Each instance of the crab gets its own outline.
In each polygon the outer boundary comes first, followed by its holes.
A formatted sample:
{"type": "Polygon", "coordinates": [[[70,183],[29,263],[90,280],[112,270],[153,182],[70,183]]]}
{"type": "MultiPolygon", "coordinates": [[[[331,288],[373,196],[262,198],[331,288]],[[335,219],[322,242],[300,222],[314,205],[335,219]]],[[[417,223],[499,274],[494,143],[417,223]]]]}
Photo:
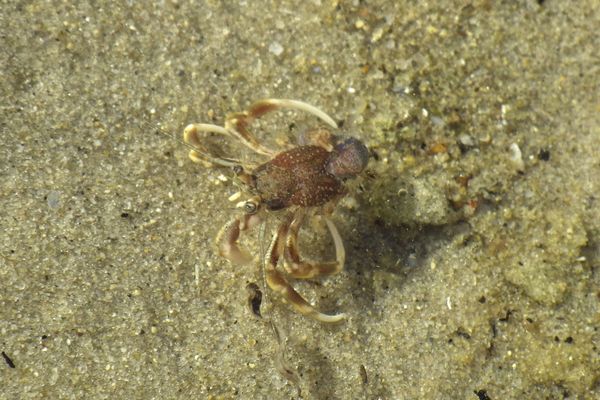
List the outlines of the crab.
{"type": "MultiPolygon", "coordinates": [[[[300,137],[299,145],[279,152],[265,146],[248,130],[254,120],[278,109],[292,109],[307,112],[317,117],[332,128],[337,129],[336,121],[319,109],[302,101],[284,99],[265,99],[253,103],[246,111],[230,114],[223,126],[201,123],[190,124],[185,129],[183,135],[184,142],[190,147],[189,158],[194,162],[231,168],[247,199],[236,204],[242,210],[219,231],[216,242],[220,254],[234,264],[248,264],[252,259],[251,255],[237,244],[240,234],[260,224],[268,213],[282,213],[279,224],[274,233],[264,259],[265,280],[270,289],[282,296],[298,313],[322,322],[336,322],[345,318],[345,314],[326,314],[321,312],[300,295],[289,282],[287,276],[298,279],[309,279],[338,273],[343,269],[345,261],[345,250],[341,236],[330,217],[337,203],[347,192],[345,181],[355,177],[363,171],[368,161],[368,150],[362,142],[354,138],[340,139],[328,129],[319,128],[308,131],[300,137]],[[317,214],[323,217],[332,238],[335,249],[335,260],[319,262],[308,261],[300,257],[298,246],[298,234],[307,216],[317,214]],[[259,155],[269,157],[267,161],[254,167],[245,164],[236,159],[216,155],[205,146],[204,140],[207,133],[218,134],[234,138],[259,155]],[[279,265],[282,258],[285,272],[280,269],[279,265]]],[[[242,192],[238,192],[230,200],[239,199],[242,192]]]]}

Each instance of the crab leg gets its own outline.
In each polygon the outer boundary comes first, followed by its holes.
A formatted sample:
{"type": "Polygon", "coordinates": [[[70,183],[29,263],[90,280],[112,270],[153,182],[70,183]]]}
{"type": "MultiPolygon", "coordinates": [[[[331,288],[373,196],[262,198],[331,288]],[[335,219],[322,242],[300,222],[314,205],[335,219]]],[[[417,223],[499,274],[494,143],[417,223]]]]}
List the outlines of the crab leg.
{"type": "Polygon", "coordinates": [[[246,125],[250,124],[253,120],[261,117],[269,112],[284,108],[289,109],[294,109],[307,112],[319,118],[332,127],[337,129],[337,124],[330,116],[318,108],[302,101],[287,99],[274,99],[271,98],[260,100],[254,103],[246,110],[240,113],[231,114],[233,118],[235,115],[238,119],[228,118],[228,122],[232,124],[225,127],[235,126],[235,122],[244,121],[246,125]]]}
{"type": "Polygon", "coordinates": [[[270,112],[283,108],[294,109],[307,112],[319,118],[334,128],[338,126],[331,117],[321,110],[307,103],[295,100],[285,99],[265,99],[253,103],[247,110],[229,115],[226,121],[225,126],[229,131],[247,146],[258,153],[273,156],[275,152],[262,146],[254,136],[248,129],[248,126],[255,120],[270,112]]]}
{"type": "Polygon", "coordinates": [[[240,164],[241,163],[237,160],[226,158],[211,156],[208,151],[200,139],[199,132],[208,132],[231,136],[231,132],[224,128],[219,126],[210,124],[199,123],[197,124],[190,124],[184,129],[183,138],[184,142],[193,149],[189,153],[189,158],[196,163],[202,163],[215,164],[227,167],[232,167],[240,164]]]}
{"type": "Polygon", "coordinates": [[[246,264],[252,260],[252,257],[246,250],[240,249],[237,243],[241,232],[251,228],[261,222],[261,218],[256,214],[244,214],[235,218],[222,227],[216,238],[220,255],[231,261],[232,263],[241,265],[246,264]]]}
{"type": "Polygon", "coordinates": [[[331,323],[340,321],[345,318],[345,314],[330,315],[319,312],[292,287],[281,272],[276,268],[280,257],[283,254],[285,246],[285,239],[288,233],[292,219],[290,216],[281,223],[273,238],[266,257],[265,274],[267,283],[270,288],[284,297],[299,313],[312,318],[318,321],[331,323]]]}
{"type": "Polygon", "coordinates": [[[328,262],[314,263],[301,260],[299,253],[297,242],[298,232],[304,219],[306,213],[302,210],[298,210],[290,226],[285,247],[285,251],[284,255],[286,260],[285,266],[287,273],[295,278],[304,279],[308,279],[323,275],[330,275],[340,272],[343,268],[345,261],[345,251],[342,240],[334,224],[329,218],[325,217],[326,223],[333,239],[336,253],[336,260],[328,262]]]}

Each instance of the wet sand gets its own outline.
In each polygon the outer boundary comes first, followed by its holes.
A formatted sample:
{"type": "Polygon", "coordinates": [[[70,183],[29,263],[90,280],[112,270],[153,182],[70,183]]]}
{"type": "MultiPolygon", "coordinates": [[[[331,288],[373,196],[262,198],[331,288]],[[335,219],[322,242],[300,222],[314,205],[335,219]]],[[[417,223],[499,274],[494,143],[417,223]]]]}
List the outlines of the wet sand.
{"type": "MultiPolygon", "coordinates": [[[[600,398],[600,240],[600,65],[598,60],[600,12],[594,2],[445,2],[443,6],[395,2],[317,1],[302,2],[230,2],[104,4],[26,3],[4,5],[0,13],[1,72],[0,221],[0,399],[76,398],[321,399],[446,399],[600,398]],[[302,99],[321,108],[342,125],[340,133],[360,137],[372,150],[371,164],[333,215],[348,250],[345,271],[331,278],[293,284],[322,311],[348,313],[345,323],[324,325],[302,317],[264,288],[263,316],[276,322],[285,340],[285,364],[299,376],[297,385],[278,372],[279,344],[267,322],[254,317],[247,307],[246,283],[263,284],[259,266],[232,266],[214,250],[214,236],[235,211],[227,199],[236,190],[229,171],[192,164],[182,143],[158,132],[155,125],[178,137],[190,122],[222,124],[225,116],[265,97],[302,99]]],[[[282,112],[256,126],[257,137],[279,145],[318,123],[311,116],[282,112]]],[[[322,223],[312,221],[301,238],[303,255],[317,259],[333,257],[333,246],[322,223]]],[[[256,232],[242,241],[258,257],[269,241],[256,232]]],[[[265,227],[268,236],[278,220],[274,214],[265,227]]]]}

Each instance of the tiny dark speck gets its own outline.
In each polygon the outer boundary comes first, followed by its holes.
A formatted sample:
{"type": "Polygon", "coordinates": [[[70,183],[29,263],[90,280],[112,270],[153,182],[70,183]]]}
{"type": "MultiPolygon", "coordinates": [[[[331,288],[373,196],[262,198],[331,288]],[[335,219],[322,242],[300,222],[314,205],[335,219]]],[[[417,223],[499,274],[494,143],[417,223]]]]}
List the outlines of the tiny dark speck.
{"type": "Polygon", "coordinates": [[[254,315],[258,317],[262,317],[260,310],[262,299],[262,293],[258,286],[254,283],[249,283],[246,287],[249,295],[248,298],[248,303],[251,310],[254,315]]]}
{"type": "Polygon", "coordinates": [[[564,342],[569,344],[573,343],[573,338],[571,336],[567,337],[564,341],[564,342]]]}
{"type": "Polygon", "coordinates": [[[121,213],[121,217],[124,218],[128,218],[129,216],[130,215],[126,212],[122,212],[124,213],[121,213]]]}
{"type": "Polygon", "coordinates": [[[362,363],[359,368],[359,372],[361,377],[362,382],[365,386],[368,382],[368,377],[367,373],[366,368],[362,363]]]}
{"type": "Polygon", "coordinates": [[[463,329],[464,328],[459,327],[456,332],[456,335],[465,339],[471,339],[471,338],[470,334],[463,329]]]}
{"type": "Polygon", "coordinates": [[[490,400],[492,399],[488,396],[486,391],[484,390],[473,391],[478,396],[479,400],[490,400]]]}
{"type": "Polygon", "coordinates": [[[538,159],[542,160],[543,161],[548,161],[550,158],[550,151],[546,149],[541,149],[538,154],[538,159]]]}
{"type": "Polygon", "coordinates": [[[11,368],[16,368],[15,364],[14,363],[10,357],[3,351],[1,353],[7,365],[11,368]]]}

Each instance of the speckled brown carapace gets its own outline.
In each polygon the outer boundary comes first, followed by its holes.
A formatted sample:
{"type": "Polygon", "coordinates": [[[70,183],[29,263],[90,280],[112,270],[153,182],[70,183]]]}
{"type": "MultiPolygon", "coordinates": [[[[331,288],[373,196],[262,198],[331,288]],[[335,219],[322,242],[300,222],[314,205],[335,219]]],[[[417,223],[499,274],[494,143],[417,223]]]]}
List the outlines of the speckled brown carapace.
{"type": "Polygon", "coordinates": [[[326,171],[326,164],[332,154],[321,147],[309,145],[297,147],[279,154],[269,161],[261,165],[252,172],[253,184],[251,191],[261,197],[262,201],[269,210],[276,210],[292,206],[309,207],[319,206],[344,193],[345,189],[342,182],[334,176],[326,171]]]}

